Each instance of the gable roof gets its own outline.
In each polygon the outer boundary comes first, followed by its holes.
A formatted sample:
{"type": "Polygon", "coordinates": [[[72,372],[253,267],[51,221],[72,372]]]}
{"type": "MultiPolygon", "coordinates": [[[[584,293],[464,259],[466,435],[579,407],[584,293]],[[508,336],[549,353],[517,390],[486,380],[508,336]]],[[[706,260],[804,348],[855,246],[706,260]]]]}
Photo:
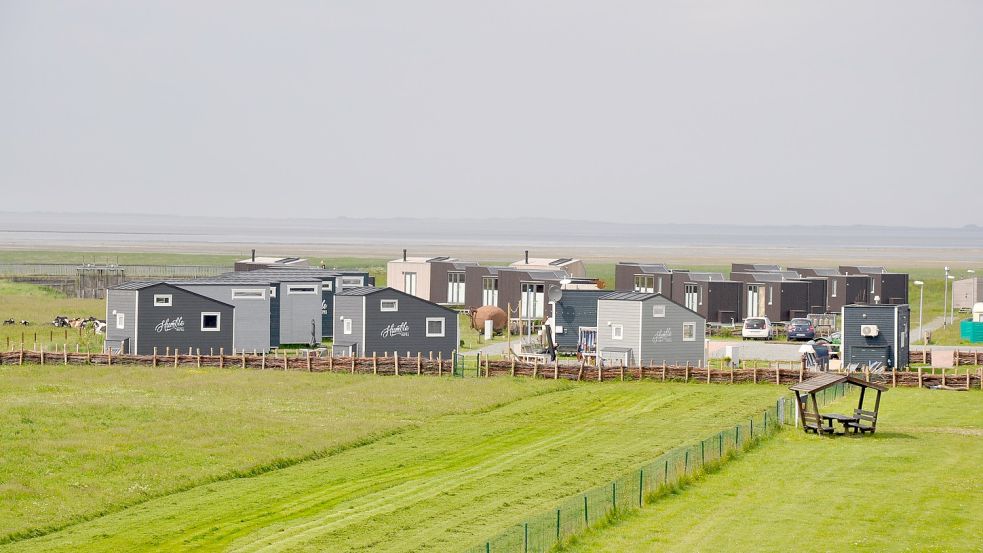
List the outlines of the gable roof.
{"type": "Polygon", "coordinates": [[[660,293],[621,292],[614,292],[600,297],[599,296],[598,301],[604,300],[621,301],[647,301],[656,298],[661,298],[669,303],[679,307],[695,315],[701,319],[706,320],[705,317],[683,305],[660,293]]]}
{"type": "Polygon", "coordinates": [[[213,303],[217,303],[234,309],[235,305],[217,299],[202,295],[177,285],[161,281],[133,281],[116,286],[110,289],[125,290],[141,290],[152,287],[160,286],[203,299],[213,303]]]}
{"type": "Polygon", "coordinates": [[[457,316],[457,311],[448,307],[441,305],[390,287],[378,287],[366,286],[364,287],[352,288],[337,293],[336,296],[347,296],[366,297],[384,291],[388,291],[410,299],[412,301],[416,301],[426,303],[453,313],[457,316]]]}
{"type": "Polygon", "coordinates": [[[672,272],[666,264],[658,263],[648,263],[626,262],[618,262],[618,265],[624,266],[633,267],[643,274],[668,274],[672,272]]]}

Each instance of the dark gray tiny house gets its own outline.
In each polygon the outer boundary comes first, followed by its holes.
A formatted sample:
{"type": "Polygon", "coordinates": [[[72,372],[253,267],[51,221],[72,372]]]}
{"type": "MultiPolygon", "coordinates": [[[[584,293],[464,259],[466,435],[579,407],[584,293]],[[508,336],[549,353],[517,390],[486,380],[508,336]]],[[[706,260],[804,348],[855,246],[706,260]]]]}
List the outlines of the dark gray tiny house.
{"type": "Polygon", "coordinates": [[[875,305],[845,305],[841,312],[842,352],[844,364],[855,364],[869,365],[874,362],[879,362],[888,367],[903,369],[909,365],[910,332],[910,310],[908,305],[904,304],[887,305],[883,304],[875,305]]]}
{"type": "Polygon", "coordinates": [[[744,318],[753,317],[768,317],[772,322],[788,321],[793,318],[804,317],[810,312],[810,283],[801,280],[798,274],[793,272],[771,272],[749,273],[732,272],[730,279],[744,283],[741,295],[741,310],[744,318]]]}
{"type": "Polygon", "coordinates": [[[333,354],[338,355],[370,356],[374,354],[381,356],[385,353],[426,357],[439,355],[448,360],[459,344],[458,314],[454,310],[391,288],[367,287],[342,291],[335,296],[336,335],[333,344],[333,354]]]}
{"type": "Polygon", "coordinates": [[[107,290],[107,322],[106,347],[119,348],[121,352],[146,355],[171,351],[213,353],[225,352],[232,353],[235,333],[235,309],[233,305],[186,290],[180,287],[160,282],[130,282],[107,290]]]}
{"type": "Polygon", "coordinates": [[[607,363],[622,363],[628,365],[664,363],[680,365],[701,366],[705,363],[705,340],[706,320],[698,314],[660,294],[649,294],[630,292],[614,292],[598,298],[597,319],[597,346],[600,358],[607,363]]]}
{"type": "Polygon", "coordinates": [[[610,291],[600,290],[567,290],[562,292],[562,297],[556,304],[556,315],[554,319],[555,326],[554,333],[556,346],[563,353],[576,353],[584,332],[593,332],[596,336],[597,312],[597,304],[599,298],[611,293],[610,291]]]}
{"type": "Polygon", "coordinates": [[[725,324],[730,324],[741,321],[741,297],[742,283],[727,279],[720,273],[681,271],[673,271],[668,297],[674,301],[698,313],[710,322],[725,324]]]}
{"type": "Polygon", "coordinates": [[[499,271],[505,268],[474,265],[465,267],[465,277],[467,282],[465,306],[470,309],[475,309],[487,305],[498,306],[504,310],[506,306],[500,305],[499,288],[499,271]]]}
{"type": "Polygon", "coordinates": [[[619,262],[615,267],[615,291],[622,291],[648,293],[662,293],[668,295],[671,282],[672,272],[665,264],[653,263],[619,262]]]}
{"type": "Polygon", "coordinates": [[[872,303],[891,304],[909,304],[908,287],[909,276],[905,273],[890,273],[884,267],[865,266],[839,266],[841,273],[848,275],[865,275],[870,279],[868,292],[869,296],[868,301],[872,303]]]}

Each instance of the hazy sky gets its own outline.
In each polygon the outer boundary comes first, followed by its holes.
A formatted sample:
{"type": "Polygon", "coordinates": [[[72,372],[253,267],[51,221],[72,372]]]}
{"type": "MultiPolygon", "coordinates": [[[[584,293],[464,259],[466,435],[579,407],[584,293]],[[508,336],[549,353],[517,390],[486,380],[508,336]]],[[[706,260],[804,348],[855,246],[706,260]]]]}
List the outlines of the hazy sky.
{"type": "Polygon", "coordinates": [[[139,2],[0,0],[0,211],[118,211],[287,217],[492,216],[536,216],[636,222],[785,223],[956,225],[978,222],[983,196],[983,0],[867,1],[523,1],[139,2]]]}

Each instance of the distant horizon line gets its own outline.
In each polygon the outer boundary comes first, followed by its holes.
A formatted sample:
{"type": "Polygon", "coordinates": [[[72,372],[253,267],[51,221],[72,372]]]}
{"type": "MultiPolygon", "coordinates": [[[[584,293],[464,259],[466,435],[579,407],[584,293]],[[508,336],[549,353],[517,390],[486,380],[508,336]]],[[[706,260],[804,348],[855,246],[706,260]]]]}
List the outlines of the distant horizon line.
{"type": "Polygon", "coordinates": [[[363,221],[367,222],[410,221],[466,222],[483,221],[525,221],[601,225],[612,225],[624,227],[678,227],[682,226],[695,227],[738,228],[807,228],[830,229],[884,229],[939,230],[982,229],[983,226],[971,223],[951,226],[886,225],[856,223],[852,224],[805,224],[801,223],[773,224],[678,222],[632,222],[591,219],[575,219],[555,217],[534,217],[530,216],[508,217],[407,217],[366,217],[348,216],[314,217],[308,216],[291,218],[275,215],[268,216],[252,215],[217,215],[162,213],[87,211],[18,211],[0,210],[0,215],[92,216],[180,218],[184,219],[221,220],[227,221],[244,220],[254,220],[271,222],[324,221],[363,221]]]}

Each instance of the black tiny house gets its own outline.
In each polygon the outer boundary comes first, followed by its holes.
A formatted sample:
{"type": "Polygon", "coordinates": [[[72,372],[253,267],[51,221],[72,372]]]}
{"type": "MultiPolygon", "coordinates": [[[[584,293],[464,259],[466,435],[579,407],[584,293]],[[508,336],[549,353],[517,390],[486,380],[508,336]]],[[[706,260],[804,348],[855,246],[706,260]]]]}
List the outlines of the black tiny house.
{"type": "Polygon", "coordinates": [[[590,333],[592,330],[596,337],[597,325],[597,302],[600,297],[612,293],[607,290],[567,290],[562,292],[561,298],[556,304],[556,315],[554,319],[554,333],[556,346],[562,353],[572,353],[577,351],[582,333],[590,333]]]}
{"type": "Polygon", "coordinates": [[[665,264],[653,263],[619,262],[615,267],[615,291],[650,293],[663,293],[668,296],[672,275],[670,270],[665,264]]]}
{"type": "Polygon", "coordinates": [[[841,314],[842,348],[843,363],[847,365],[857,363],[865,365],[880,361],[884,366],[901,369],[907,367],[909,363],[910,331],[910,310],[907,304],[884,305],[861,304],[843,306],[841,314]]]}
{"type": "Polygon", "coordinates": [[[107,290],[107,321],[106,346],[127,353],[145,355],[177,351],[211,353],[232,353],[235,328],[235,309],[233,305],[214,299],[162,282],[129,282],[107,290]]]}
{"type": "Polygon", "coordinates": [[[810,284],[800,279],[798,273],[783,272],[771,273],[767,272],[755,273],[743,272],[735,272],[730,274],[733,280],[742,282],[741,304],[743,317],[768,317],[772,322],[788,321],[793,318],[804,317],[810,312],[809,302],[810,284]]]}
{"type": "Polygon", "coordinates": [[[392,288],[364,287],[342,291],[335,295],[335,336],[333,344],[333,354],[363,356],[393,354],[428,357],[440,355],[447,360],[457,348],[459,343],[458,315],[454,310],[392,288]]]}
{"type": "Polygon", "coordinates": [[[669,298],[704,317],[709,322],[724,324],[732,324],[741,321],[741,297],[742,283],[727,279],[720,273],[681,271],[673,271],[669,298]]]}
{"type": "Polygon", "coordinates": [[[846,275],[865,275],[870,279],[868,301],[872,303],[891,304],[909,304],[908,287],[908,273],[890,273],[884,267],[864,266],[839,266],[840,271],[846,275]]]}

